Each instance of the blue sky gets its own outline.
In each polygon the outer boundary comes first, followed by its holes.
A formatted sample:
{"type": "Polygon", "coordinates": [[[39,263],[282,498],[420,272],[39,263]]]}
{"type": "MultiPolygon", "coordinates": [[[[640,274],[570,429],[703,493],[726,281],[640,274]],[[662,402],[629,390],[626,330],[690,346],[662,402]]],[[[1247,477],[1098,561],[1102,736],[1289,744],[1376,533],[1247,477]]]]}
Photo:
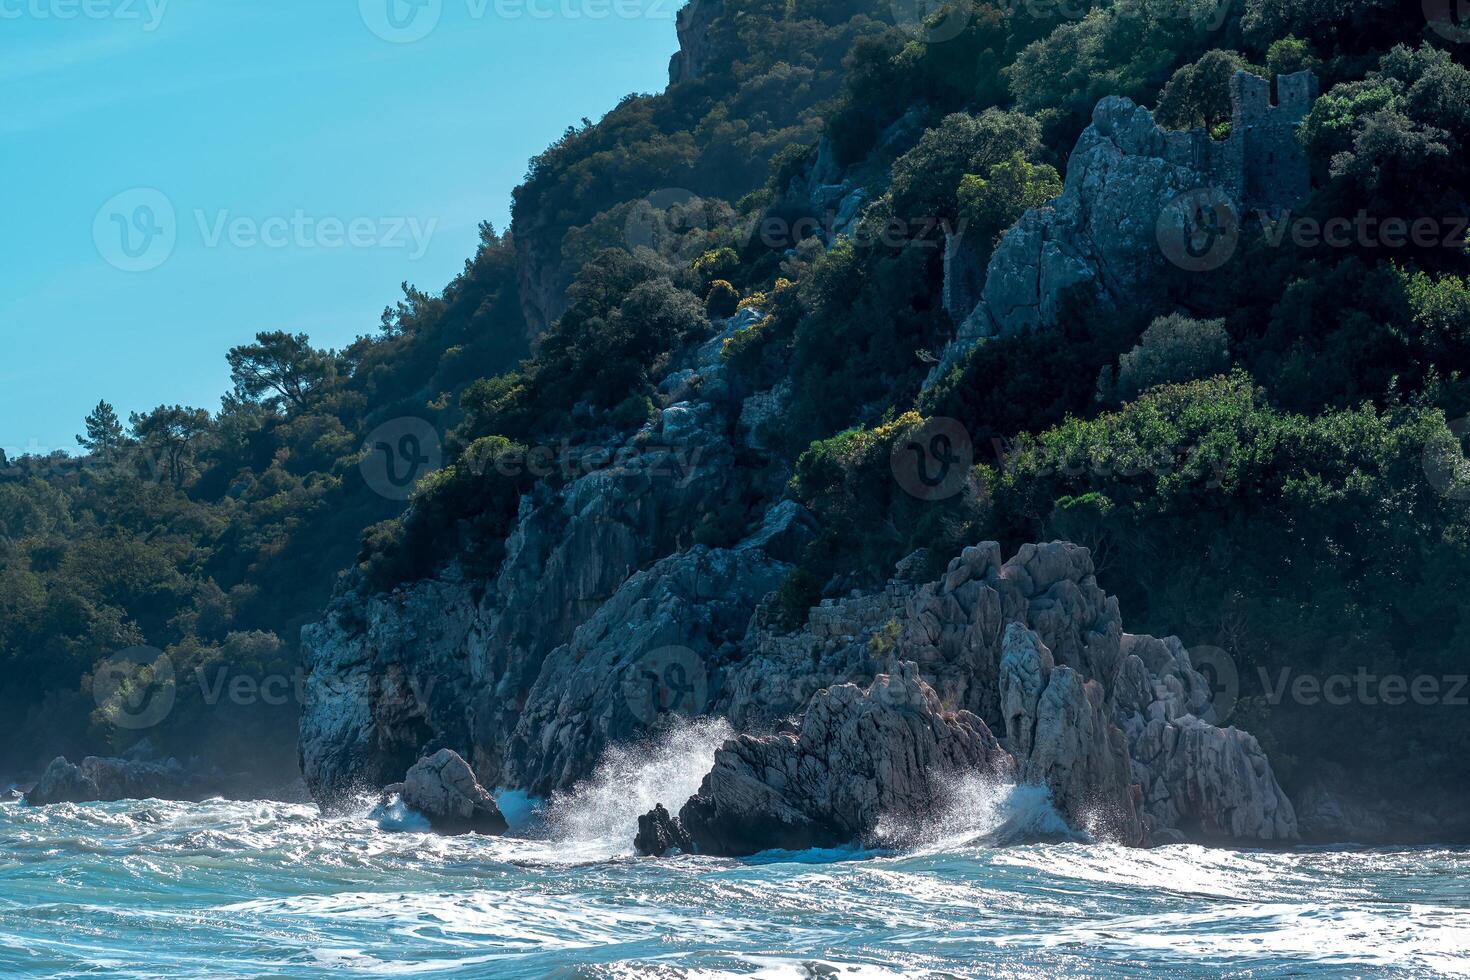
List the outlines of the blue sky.
{"type": "Polygon", "coordinates": [[[528,159],[583,116],[597,119],[628,92],[661,90],[675,43],[673,15],[680,0],[0,0],[0,207],[5,233],[0,238],[0,447],[12,454],[74,447],[83,415],[103,397],[125,414],[169,402],[215,408],[229,384],[224,351],[265,328],[306,331],[318,345],[338,347],[376,327],[404,280],[436,292],[463,267],[484,218],[506,227],[512,188],[524,177],[528,159]]]}

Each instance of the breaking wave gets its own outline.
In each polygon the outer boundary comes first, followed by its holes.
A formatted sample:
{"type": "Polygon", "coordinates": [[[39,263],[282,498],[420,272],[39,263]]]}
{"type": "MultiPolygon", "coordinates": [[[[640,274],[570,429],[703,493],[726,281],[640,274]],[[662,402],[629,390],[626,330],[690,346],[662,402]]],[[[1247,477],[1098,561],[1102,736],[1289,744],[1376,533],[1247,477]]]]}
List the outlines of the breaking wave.
{"type": "Polygon", "coordinates": [[[632,854],[638,817],[660,803],[674,812],[698,790],[704,775],[711,769],[717,749],[733,733],[729,723],[720,718],[685,721],[645,742],[611,747],[604,754],[591,777],[567,793],[554,795],[545,809],[545,819],[548,836],[578,857],[609,857],[632,854]]]}

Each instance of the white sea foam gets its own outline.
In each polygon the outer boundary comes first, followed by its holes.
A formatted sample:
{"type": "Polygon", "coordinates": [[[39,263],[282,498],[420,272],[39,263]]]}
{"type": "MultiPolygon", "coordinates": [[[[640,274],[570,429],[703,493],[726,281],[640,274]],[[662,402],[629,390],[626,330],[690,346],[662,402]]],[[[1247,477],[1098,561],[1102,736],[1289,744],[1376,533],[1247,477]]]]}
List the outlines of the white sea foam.
{"type": "Polygon", "coordinates": [[[1193,979],[1231,972],[1263,976],[1435,976],[1470,972],[1470,850],[1436,848],[1369,850],[1227,850],[1184,845],[1141,851],[1106,843],[1054,839],[998,848],[999,840],[1051,838],[1056,816],[1037,789],[961,781],[919,848],[893,853],[805,852],[738,862],[694,857],[663,861],[626,859],[636,816],[658,801],[673,806],[695,789],[724,731],[694,728],[645,748],[611,753],[585,788],[556,801],[548,838],[457,836],[385,832],[364,814],[323,819],[314,808],[278,803],[129,803],[0,808],[0,975],[178,976],[265,975],[315,980],[344,975],[695,977],[1098,976],[1123,970],[1193,979]]]}
{"type": "Polygon", "coordinates": [[[1044,786],[1013,783],[982,774],[963,774],[941,780],[942,803],[938,811],[917,825],[888,820],[880,822],[878,838],[908,843],[918,854],[979,846],[995,847],[1040,840],[1077,840],[1081,838],[1054,808],[1048,791],[1044,786]]]}
{"type": "Polygon", "coordinates": [[[591,777],[570,791],[552,796],[545,814],[550,837],[569,855],[585,860],[632,854],[638,817],[660,803],[674,812],[697,791],[704,776],[711,769],[717,748],[732,734],[729,723],[721,719],[704,719],[683,723],[644,743],[612,747],[605,752],[591,777]]]}

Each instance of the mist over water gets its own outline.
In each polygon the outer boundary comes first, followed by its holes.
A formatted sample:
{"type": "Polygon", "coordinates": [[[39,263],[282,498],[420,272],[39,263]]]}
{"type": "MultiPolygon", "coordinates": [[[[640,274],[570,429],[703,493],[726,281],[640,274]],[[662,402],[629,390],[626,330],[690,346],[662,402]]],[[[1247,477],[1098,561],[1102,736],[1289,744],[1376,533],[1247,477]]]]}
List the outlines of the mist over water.
{"type": "Polygon", "coordinates": [[[1470,852],[1444,849],[1240,851],[1181,846],[1142,851],[1071,838],[1041,789],[966,779],[953,781],[947,804],[925,828],[900,828],[915,843],[901,850],[770,853],[745,862],[686,856],[657,861],[631,856],[636,817],[660,801],[673,808],[694,791],[728,730],[718,723],[684,727],[646,745],[610,752],[585,787],[545,802],[512,799],[514,836],[444,838],[424,833],[411,814],[365,808],[360,815],[323,819],[313,807],[280,803],[127,803],[36,808],[0,803],[0,976],[377,976],[407,974],[452,977],[801,977],[1149,975],[1217,976],[1223,973],[1412,976],[1470,973],[1470,852]]]}

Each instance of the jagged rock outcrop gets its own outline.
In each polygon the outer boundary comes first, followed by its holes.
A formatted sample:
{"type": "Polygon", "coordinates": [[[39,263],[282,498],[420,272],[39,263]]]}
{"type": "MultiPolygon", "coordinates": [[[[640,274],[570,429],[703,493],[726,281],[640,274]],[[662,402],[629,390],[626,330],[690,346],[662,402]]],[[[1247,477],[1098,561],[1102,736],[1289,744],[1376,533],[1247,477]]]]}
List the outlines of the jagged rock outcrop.
{"type": "Polygon", "coordinates": [[[1117,602],[1098,586],[1088,550],[1065,542],[1026,546],[1004,563],[997,544],[989,542],[965,550],[936,582],[917,584],[907,574],[892,579],[882,591],[822,602],[796,634],[773,630],[759,614],[746,643],[752,654],[731,671],[724,696],[715,706],[743,731],[778,727],[823,688],[842,683],[867,683],[887,656],[914,663],[946,707],[971,711],[1004,736],[1024,778],[1047,784],[1060,811],[1079,827],[1128,843],[1142,843],[1152,834],[1180,828],[1194,836],[1251,840],[1291,840],[1297,833],[1293,811],[1257,744],[1246,734],[1215,727],[1207,681],[1192,668],[1180,642],[1124,635],[1117,602]]]}
{"type": "Polygon", "coordinates": [[[1085,828],[1097,835],[1135,845],[1143,843],[1147,834],[1137,812],[1127,747],[1121,733],[1105,712],[1103,688],[1096,680],[1085,680],[1076,669],[1058,665],[1036,633],[1014,623],[1008,625],[1003,644],[1000,685],[1008,743],[1019,758],[1024,779],[1050,786],[1055,805],[1074,827],[1085,828]]]}
{"type": "Polygon", "coordinates": [[[470,735],[465,695],[473,679],[469,650],[478,610],[471,587],[451,568],[442,579],[421,582],[387,595],[345,598],[322,622],[303,628],[302,641],[308,670],[299,742],[302,770],[314,797],[328,807],[343,806],[401,776],[435,737],[464,746],[470,735]]]}
{"type": "Polygon", "coordinates": [[[724,743],[698,793],[680,808],[677,827],[656,811],[639,824],[655,832],[641,840],[647,854],[667,836],[679,840],[681,832],[697,853],[738,857],[765,849],[834,846],[854,841],[895,840],[944,805],[947,778],[977,772],[1010,779],[1014,764],[982,720],[967,711],[944,711],[936,692],[924,682],[915,663],[903,663],[876,678],[865,691],[849,683],[821,691],[809,704],[797,733],[784,732],[763,736],[741,735],[724,743]]]}
{"type": "Polygon", "coordinates": [[[1233,126],[1231,139],[1217,142],[1202,130],[1170,131],[1160,128],[1146,109],[1121,96],[1101,99],[1069,158],[1063,193],[1044,207],[1027,211],[999,242],[989,262],[977,304],[964,306],[973,292],[973,271],[962,262],[947,263],[946,306],[961,325],[929,382],[943,376],[981,339],[1057,324],[1065,300],[1075,290],[1106,312],[1159,305],[1161,284],[1172,270],[1215,268],[1229,258],[1245,215],[1258,210],[1278,210],[1302,203],[1310,189],[1307,159],[1294,134],[1316,97],[1317,81],[1310,71],[1280,77],[1281,106],[1270,106],[1268,81],[1240,71],[1232,81],[1233,126]],[[1205,242],[1196,241],[1190,222],[1197,214],[1214,214],[1219,225],[1205,242]]]}
{"type": "Polygon", "coordinates": [[[669,68],[669,81],[672,86],[698,78],[703,71],[708,57],[708,38],[711,25],[724,11],[724,0],[693,0],[677,11],[676,30],[680,49],[671,57],[669,68]]]}
{"type": "Polygon", "coordinates": [[[1196,837],[1238,840],[1282,841],[1299,837],[1295,810],[1273,775],[1269,761],[1254,736],[1237,729],[1217,727],[1208,683],[1192,666],[1189,654],[1176,637],[1162,640],[1146,636],[1125,636],[1121,650],[1124,656],[1114,694],[1113,714],[1128,739],[1135,780],[1140,784],[1144,811],[1155,826],[1181,829],[1196,837]]]}
{"type": "Polygon", "coordinates": [[[25,804],[35,806],[65,803],[109,802],[134,799],[157,799],[193,801],[207,797],[213,791],[210,780],[190,772],[175,758],[162,763],[152,763],[113,758],[87,757],[78,766],[59,756],[50,763],[40,779],[25,797],[25,804]]]}
{"type": "Polygon", "coordinates": [[[94,802],[101,799],[100,792],[94,781],[87,777],[80,766],[71,763],[63,757],[57,757],[48,766],[37,783],[25,797],[25,804],[35,806],[68,803],[94,802]]]}
{"type": "Polygon", "coordinates": [[[397,795],[402,802],[428,819],[433,829],[444,834],[476,833],[496,836],[506,832],[509,826],[492,795],[480,785],[466,761],[457,753],[449,749],[441,749],[432,756],[421,759],[410,768],[403,782],[384,788],[385,796],[397,795]]]}
{"type": "MultiPolygon", "coordinates": [[[[733,549],[711,549],[701,546],[663,560],[632,577],[574,635],[572,641],[549,655],[530,694],[507,755],[506,779],[539,794],[570,785],[589,774],[605,747],[635,740],[677,716],[692,718],[707,713],[710,687],[726,664],[736,658],[755,605],[779,586],[791,566],[770,556],[762,545],[780,541],[783,528],[767,527],[762,535],[733,549]]],[[[790,522],[800,523],[796,512],[787,511],[790,522]]]]}
{"type": "Polygon", "coordinates": [[[661,804],[656,804],[653,810],[646,814],[640,815],[638,819],[638,830],[634,842],[635,850],[643,856],[663,857],[675,850],[692,853],[694,846],[682,823],[661,804]]]}

